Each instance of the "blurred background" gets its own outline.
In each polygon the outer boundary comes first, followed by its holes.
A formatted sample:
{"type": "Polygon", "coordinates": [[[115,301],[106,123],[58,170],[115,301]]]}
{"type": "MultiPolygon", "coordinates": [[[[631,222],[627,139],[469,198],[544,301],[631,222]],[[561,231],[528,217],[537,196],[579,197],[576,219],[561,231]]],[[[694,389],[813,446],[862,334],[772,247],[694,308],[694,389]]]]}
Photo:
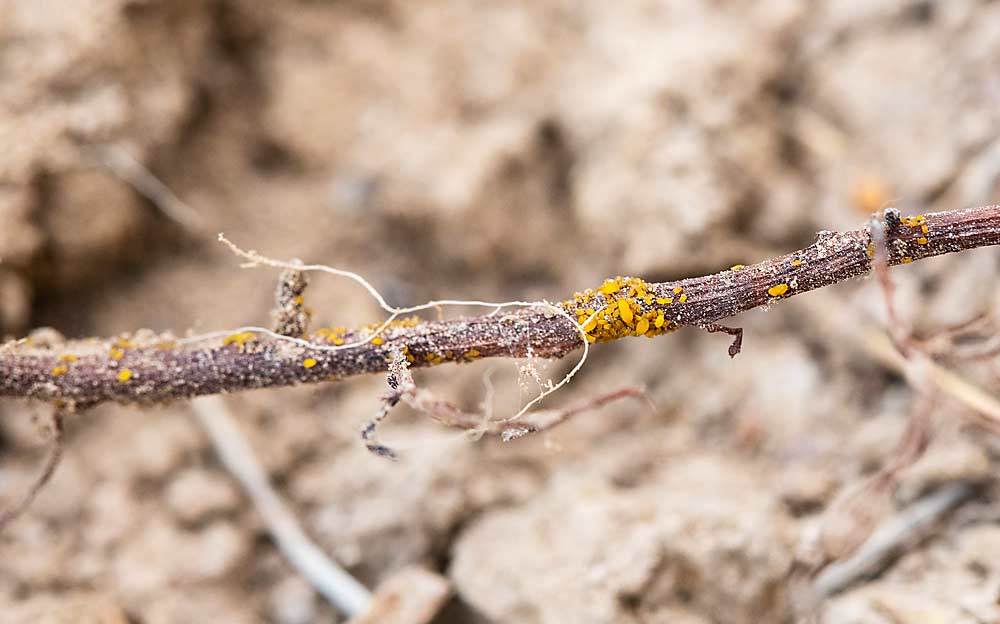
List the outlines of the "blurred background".
{"type": "MultiPolygon", "coordinates": [[[[560,300],[616,274],[663,280],[709,273],[809,245],[818,230],[857,229],[871,212],[891,204],[912,215],[1000,201],[1000,3],[977,0],[666,1],[254,0],[0,0],[0,335],[19,336],[46,325],[74,338],[150,329],[199,332],[268,322],[276,274],[248,270],[214,240],[217,232],[272,257],[323,263],[363,273],[396,306],[436,298],[560,300]]],[[[541,435],[510,442],[465,440],[407,409],[397,408],[381,434],[404,458],[393,464],[365,452],[356,432],[378,407],[383,378],[240,394],[227,400],[271,478],[318,544],[372,588],[403,566],[419,564],[448,577],[455,591],[439,622],[602,622],[757,623],[795,620],[791,562],[805,536],[839,494],[885,466],[922,398],[864,348],[884,327],[882,296],[875,282],[862,280],[811,293],[731,321],[747,330],[743,353],[731,362],[724,337],[687,329],[663,338],[597,346],[581,375],[546,404],[560,406],[628,385],[646,385],[658,410],[622,401],[541,435]]],[[[0,604],[112,604],[136,623],[220,621],[300,624],[339,621],[338,616],[281,557],[184,403],[151,408],[104,406],[73,419],[65,462],[28,514],[0,535],[0,604]]],[[[858,582],[821,605],[828,623],[992,622],[1000,620],[1000,504],[993,504],[1000,444],[963,426],[961,407],[944,397],[932,403],[932,446],[875,505],[899,511],[942,484],[963,480],[981,487],[965,511],[869,581],[858,582]]],[[[919,336],[996,308],[998,253],[987,249],[922,262],[894,271],[900,314],[919,336]]],[[[511,360],[419,371],[416,381],[472,410],[483,409],[485,375],[491,370],[497,413],[522,405],[538,388],[511,360]]],[[[45,448],[36,423],[46,405],[0,402],[0,503],[27,488],[45,448]]],[[[316,277],[306,295],[317,326],[371,323],[382,315],[365,291],[348,282],[316,277]]],[[[992,392],[997,380],[991,361],[956,368],[992,392]]],[[[543,376],[558,379],[573,361],[540,364],[543,376]]]]}

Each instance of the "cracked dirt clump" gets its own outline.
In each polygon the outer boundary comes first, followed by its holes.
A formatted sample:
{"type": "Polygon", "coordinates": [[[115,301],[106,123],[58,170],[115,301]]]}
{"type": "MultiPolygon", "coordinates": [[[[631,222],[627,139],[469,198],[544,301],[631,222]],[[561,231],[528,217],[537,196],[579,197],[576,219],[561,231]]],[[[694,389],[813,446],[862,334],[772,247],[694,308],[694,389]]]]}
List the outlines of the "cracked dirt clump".
{"type": "MultiPolygon", "coordinates": [[[[344,0],[340,2],[228,0],[0,1],[0,336],[51,325],[67,336],[118,337],[145,327],[175,335],[269,323],[276,274],[246,270],[213,240],[215,231],[271,257],[327,264],[363,273],[396,306],[442,298],[557,301],[612,274],[666,281],[753,263],[812,243],[818,231],[852,230],[888,201],[905,216],[1000,202],[999,4],[968,0],[689,1],[518,0],[487,6],[462,0],[344,0]],[[109,148],[148,167],[211,226],[208,236],[173,222],[101,163],[109,148]]],[[[442,622],[788,623],[798,616],[786,577],[800,536],[841,494],[884,467],[922,398],[858,347],[858,332],[879,330],[884,307],[871,280],[813,292],[734,320],[747,331],[743,352],[731,362],[721,337],[686,328],[663,337],[595,345],[586,368],[544,407],[559,407],[625,386],[646,385],[657,410],[622,403],[508,443],[461,438],[407,409],[396,409],[379,433],[402,457],[396,465],[370,457],[357,432],[376,412],[386,379],[380,377],[228,396],[226,400],[272,481],[319,545],[372,588],[404,566],[421,565],[448,576],[456,594],[442,622]]],[[[339,617],[285,562],[183,402],[146,409],[106,405],[70,419],[65,462],[27,515],[0,536],[0,604],[33,619],[67,606],[107,620],[326,623],[339,617]]],[[[876,579],[862,581],[823,604],[827,624],[998,621],[997,449],[991,437],[962,429],[959,408],[939,402],[931,448],[891,496],[871,503],[893,513],[958,478],[978,484],[980,496],[943,523],[943,535],[914,547],[876,579]]],[[[971,310],[996,310],[996,251],[986,249],[896,268],[898,309],[921,331],[967,320],[971,310]]],[[[539,388],[529,373],[559,380],[569,362],[495,360],[421,370],[415,381],[470,411],[509,415],[539,388]]],[[[36,426],[48,406],[3,401],[0,405],[0,505],[5,505],[33,479],[43,448],[36,426]]],[[[293,319],[316,330],[370,324],[381,311],[360,289],[317,275],[293,319]]],[[[989,370],[956,363],[960,372],[996,395],[989,370]]],[[[39,345],[58,336],[40,329],[32,335],[39,345]]]]}

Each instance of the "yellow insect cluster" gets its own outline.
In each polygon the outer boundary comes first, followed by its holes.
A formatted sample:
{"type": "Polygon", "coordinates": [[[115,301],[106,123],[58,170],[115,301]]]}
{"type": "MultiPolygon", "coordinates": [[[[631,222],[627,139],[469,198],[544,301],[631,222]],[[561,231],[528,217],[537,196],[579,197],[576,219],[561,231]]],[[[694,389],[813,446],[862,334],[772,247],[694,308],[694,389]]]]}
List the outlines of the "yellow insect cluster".
{"type": "Polygon", "coordinates": [[[244,331],[227,336],[223,341],[223,346],[234,344],[240,349],[244,348],[247,343],[256,341],[257,339],[256,335],[252,332],[248,331],[244,331]]]}
{"type": "Polygon", "coordinates": [[[347,328],[338,326],[338,327],[323,328],[319,329],[314,332],[314,337],[318,337],[333,345],[343,345],[345,341],[343,337],[347,332],[347,328]]]}
{"type": "MultiPolygon", "coordinates": [[[[424,354],[424,359],[432,365],[437,365],[445,362],[449,362],[453,361],[459,363],[471,362],[481,358],[481,353],[478,349],[472,348],[460,354],[452,351],[447,351],[443,353],[436,353],[432,352],[424,354]]],[[[409,362],[414,362],[415,358],[409,351],[408,347],[404,346],[403,352],[409,362]]]]}
{"type": "MultiPolygon", "coordinates": [[[[317,329],[313,334],[314,339],[319,338],[332,345],[340,346],[345,344],[345,336],[349,333],[347,328],[342,326],[335,326],[317,329]]],[[[411,328],[417,326],[421,321],[419,316],[415,315],[392,321],[385,326],[384,330],[390,330],[396,328],[411,328]]],[[[382,327],[383,323],[380,322],[367,325],[361,328],[363,331],[373,332],[382,327]]],[[[376,345],[381,345],[385,343],[386,339],[384,335],[379,335],[371,339],[371,342],[376,345]]]]}
{"type": "Polygon", "coordinates": [[[55,366],[51,371],[52,376],[57,377],[64,375],[69,371],[69,364],[78,360],[77,356],[72,354],[64,354],[58,359],[61,363],[55,366]]]}
{"type": "Polygon", "coordinates": [[[915,241],[920,245],[927,245],[929,241],[926,235],[929,233],[929,227],[926,223],[926,217],[922,215],[920,215],[913,217],[905,217],[901,219],[902,224],[913,229],[919,228],[922,235],[915,241]]]}
{"type": "MultiPolygon", "coordinates": [[[[652,292],[649,284],[640,278],[624,278],[619,276],[605,281],[600,287],[575,294],[573,300],[563,302],[562,307],[575,316],[586,333],[588,342],[606,342],[629,336],[645,336],[650,338],[676,330],[678,325],[665,317],[662,306],[674,304],[675,297],[658,297],[652,292]],[[601,308],[601,294],[606,304],[601,308]]],[[[675,287],[674,291],[679,305],[688,301],[681,287],[675,287]]]]}
{"type": "MultiPolygon", "coordinates": [[[[929,227],[926,223],[926,218],[923,214],[912,217],[905,217],[901,218],[901,223],[906,226],[915,229],[919,228],[920,232],[922,236],[918,237],[916,241],[917,245],[926,245],[930,242],[927,237],[929,233],[929,227]]],[[[912,262],[913,258],[909,256],[905,256],[900,259],[901,264],[908,264],[912,262]]]]}
{"type": "Polygon", "coordinates": [[[912,228],[919,228],[923,234],[927,234],[929,232],[929,228],[926,224],[926,217],[923,215],[918,215],[913,217],[902,217],[900,220],[903,225],[912,228]]]}
{"type": "MultiPolygon", "coordinates": [[[[112,372],[116,371],[119,362],[125,357],[126,351],[137,348],[138,344],[124,337],[118,337],[108,348],[107,356],[111,361],[111,367],[112,372]]],[[[58,362],[50,371],[51,377],[61,377],[69,373],[73,364],[79,360],[81,356],[71,353],[67,353],[58,356],[58,362]]],[[[123,368],[114,373],[117,380],[123,383],[130,381],[135,376],[129,368],[123,368]]],[[[174,347],[174,342],[170,340],[162,340],[152,344],[156,349],[165,350],[174,347]]],[[[95,338],[90,341],[96,342],[95,338]]]]}

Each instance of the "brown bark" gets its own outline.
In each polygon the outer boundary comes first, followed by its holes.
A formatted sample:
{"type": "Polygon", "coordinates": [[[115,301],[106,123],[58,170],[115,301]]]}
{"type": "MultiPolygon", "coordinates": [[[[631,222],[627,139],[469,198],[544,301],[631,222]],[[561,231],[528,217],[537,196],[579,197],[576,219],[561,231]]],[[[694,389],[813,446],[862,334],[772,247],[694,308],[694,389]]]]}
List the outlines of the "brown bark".
{"type": "MultiPolygon", "coordinates": [[[[179,344],[157,337],[68,342],[51,347],[34,346],[29,339],[0,346],[0,396],[71,401],[82,407],[108,401],[147,403],[224,392],[316,382],[387,370],[392,347],[403,349],[415,367],[493,357],[561,357],[583,346],[578,328],[550,307],[539,305],[511,312],[441,321],[423,321],[392,324],[378,340],[335,351],[319,350],[257,334],[179,344]]],[[[684,325],[709,327],[717,321],[774,301],[863,275],[871,270],[871,236],[867,228],[843,232],[820,232],[815,243],[801,250],[752,265],[705,276],[664,283],[641,283],[648,295],[629,296],[627,286],[617,293],[590,291],[587,305],[571,300],[558,304],[573,314],[579,307],[614,310],[618,299],[626,299],[628,309],[605,329],[592,332],[597,341],[644,333],[655,335],[684,325]],[[665,322],[656,330],[653,323],[661,313],[665,322]]],[[[894,265],[1000,243],[1000,206],[987,206],[901,219],[890,211],[886,224],[888,263],[894,265]]],[[[310,341],[327,347],[335,339],[350,343],[368,339],[369,329],[312,335],[310,341]]]]}

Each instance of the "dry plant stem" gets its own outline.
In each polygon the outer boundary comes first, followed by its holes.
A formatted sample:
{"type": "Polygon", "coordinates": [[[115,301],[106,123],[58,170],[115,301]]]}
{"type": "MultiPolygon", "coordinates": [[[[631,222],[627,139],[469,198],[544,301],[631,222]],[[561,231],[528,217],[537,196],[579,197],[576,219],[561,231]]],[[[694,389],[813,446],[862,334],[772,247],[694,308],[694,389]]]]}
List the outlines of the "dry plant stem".
{"type": "Polygon", "coordinates": [[[186,229],[196,232],[204,230],[205,222],[201,215],[189,205],[182,200],[140,162],[130,156],[126,149],[112,145],[93,148],[93,156],[98,162],[148,200],[166,216],[186,229]]]}
{"type": "Polygon", "coordinates": [[[890,252],[888,234],[891,229],[900,225],[900,218],[898,210],[890,208],[883,210],[881,216],[877,213],[872,216],[869,222],[869,229],[873,246],[872,251],[872,268],[881,289],[886,310],[889,334],[898,350],[905,356],[908,350],[910,342],[910,333],[907,327],[900,319],[895,307],[895,284],[892,280],[889,271],[890,266],[889,257],[890,252]]]}
{"type": "MultiPolygon", "coordinates": [[[[896,310],[894,297],[895,287],[888,270],[890,253],[886,231],[901,221],[897,210],[886,209],[882,221],[873,217],[870,227],[875,248],[873,265],[882,291],[890,325],[889,329],[901,371],[913,389],[929,398],[933,398],[934,389],[954,397],[971,409],[975,415],[973,422],[1000,434],[1000,404],[991,396],[933,361],[920,341],[915,340],[900,320],[896,310]]],[[[962,325],[941,330],[945,334],[956,334],[984,322],[984,315],[978,315],[962,325]]],[[[878,343],[868,349],[877,349],[878,343]]]]}
{"type": "Polygon", "coordinates": [[[948,485],[919,500],[877,528],[869,538],[850,558],[830,565],[819,574],[813,584],[813,589],[818,598],[830,596],[846,588],[862,578],[876,575],[890,563],[894,557],[910,546],[924,538],[932,531],[939,520],[958,505],[973,495],[976,487],[966,482],[957,482],[948,485]]]}
{"type": "Polygon", "coordinates": [[[987,392],[944,367],[936,363],[920,351],[912,351],[905,358],[887,337],[877,332],[869,332],[864,340],[864,347],[873,356],[886,366],[903,375],[909,385],[922,392],[936,391],[957,401],[969,410],[969,421],[1000,436],[1000,402],[987,392]]]}
{"type": "MultiPolygon", "coordinates": [[[[934,363],[926,353],[925,346],[911,335],[896,310],[894,298],[895,287],[888,270],[889,247],[886,232],[901,222],[897,211],[885,210],[884,219],[874,215],[869,224],[872,234],[874,271],[883,296],[889,327],[889,336],[873,332],[862,343],[868,351],[903,374],[909,384],[921,397],[895,452],[889,462],[876,474],[832,506],[824,517],[823,534],[839,547],[832,553],[828,548],[821,560],[811,561],[810,573],[825,566],[815,582],[819,598],[837,591],[864,571],[870,571],[879,562],[886,563],[885,535],[878,541],[872,533],[880,516],[879,505],[895,486],[898,475],[921,457],[930,441],[930,416],[940,395],[947,395],[958,399],[973,409],[975,423],[998,430],[991,411],[995,410],[995,401],[957,376],[934,363]],[[828,565],[830,561],[846,554],[852,557],[828,565]]],[[[974,319],[970,323],[945,331],[942,335],[958,334],[976,326],[980,321],[974,319]]],[[[901,533],[908,525],[898,520],[894,525],[901,533]]],[[[898,546],[898,539],[890,541],[898,546]]]]}
{"type": "Polygon", "coordinates": [[[733,328],[713,323],[703,325],[703,328],[710,333],[722,332],[734,337],[728,349],[729,356],[733,358],[741,352],[743,337],[743,328],[733,328]]]}
{"type": "Polygon", "coordinates": [[[930,417],[934,405],[927,403],[919,408],[910,419],[905,431],[888,463],[875,474],[850,487],[829,506],[821,520],[819,537],[825,546],[820,560],[798,562],[806,565],[802,570],[813,576],[832,563],[852,556],[869,538],[880,522],[884,522],[889,513],[889,498],[896,485],[898,475],[916,462],[922,455],[930,440],[930,417]]]}
{"type": "MultiPolygon", "coordinates": [[[[422,321],[412,326],[389,326],[384,333],[382,345],[369,341],[369,331],[348,332],[341,337],[348,343],[361,342],[347,349],[323,350],[258,334],[250,343],[223,345],[218,339],[168,344],[157,338],[127,349],[119,359],[107,357],[113,341],[73,342],[56,351],[16,342],[0,347],[0,396],[73,401],[84,407],[107,401],[148,403],[257,388],[319,382],[386,370],[392,349],[407,348],[415,367],[460,360],[461,354],[476,353],[475,357],[561,357],[581,347],[579,328],[563,316],[540,304],[508,313],[441,321],[422,321]],[[65,371],[60,370],[60,357],[71,351],[77,357],[65,371]]],[[[753,265],[701,277],[648,285],[648,292],[663,301],[674,296],[676,287],[683,289],[684,301],[640,304],[643,311],[661,311],[667,321],[677,326],[711,326],[718,320],[795,295],[862,275],[872,270],[871,239],[868,228],[838,233],[821,232],[813,246],[753,265]]],[[[925,215],[926,232],[898,222],[885,229],[888,264],[893,265],[947,253],[1000,244],[1000,206],[987,206],[925,215]]],[[[608,299],[598,291],[590,302],[598,310],[608,299]]],[[[317,337],[316,345],[329,345],[317,337]]]]}
{"type": "MultiPolygon", "coordinates": [[[[204,397],[192,402],[192,407],[199,422],[207,432],[223,464],[242,486],[253,502],[277,545],[291,563],[312,585],[344,614],[350,617],[367,611],[372,599],[371,594],[358,582],[329,558],[307,536],[271,486],[264,471],[245,438],[240,432],[221,397],[204,397]]],[[[282,335],[301,336],[307,331],[309,316],[302,303],[302,294],[307,284],[306,276],[300,271],[289,269],[281,274],[276,291],[276,307],[273,314],[276,331],[282,335]]]]}
{"type": "Polygon", "coordinates": [[[982,312],[964,322],[926,334],[916,341],[920,349],[933,359],[940,359],[950,363],[988,360],[1000,356],[1000,328],[992,314],[988,312],[982,312]]]}
{"type": "Polygon", "coordinates": [[[364,425],[361,431],[361,438],[368,450],[378,456],[394,460],[398,458],[396,452],[377,438],[377,426],[387,417],[392,409],[402,401],[446,426],[463,429],[477,435],[498,435],[506,442],[526,435],[551,429],[580,414],[598,409],[609,403],[627,398],[642,399],[654,414],[657,408],[646,390],[640,387],[629,386],[591,398],[563,409],[539,410],[525,413],[519,420],[492,420],[488,414],[476,414],[465,412],[450,402],[440,399],[429,390],[417,387],[407,365],[407,361],[401,352],[396,351],[390,364],[387,379],[389,390],[382,398],[382,403],[376,415],[364,425]]]}
{"type": "Polygon", "coordinates": [[[240,483],[263,519],[277,546],[293,566],[328,600],[348,618],[364,613],[373,599],[368,590],[335,563],[305,534],[295,517],[287,508],[272,488],[263,469],[257,461],[250,446],[234,423],[222,397],[204,397],[192,402],[192,407],[200,423],[208,434],[224,466],[240,483]]]}
{"type": "Polygon", "coordinates": [[[48,455],[44,461],[40,472],[28,490],[17,503],[8,509],[0,510],[0,530],[21,515],[28,509],[45,485],[49,482],[60,462],[64,451],[64,421],[67,414],[72,412],[72,407],[60,405],[54,409],[51,419],[53,432],[53,437],[48,455]]]}

